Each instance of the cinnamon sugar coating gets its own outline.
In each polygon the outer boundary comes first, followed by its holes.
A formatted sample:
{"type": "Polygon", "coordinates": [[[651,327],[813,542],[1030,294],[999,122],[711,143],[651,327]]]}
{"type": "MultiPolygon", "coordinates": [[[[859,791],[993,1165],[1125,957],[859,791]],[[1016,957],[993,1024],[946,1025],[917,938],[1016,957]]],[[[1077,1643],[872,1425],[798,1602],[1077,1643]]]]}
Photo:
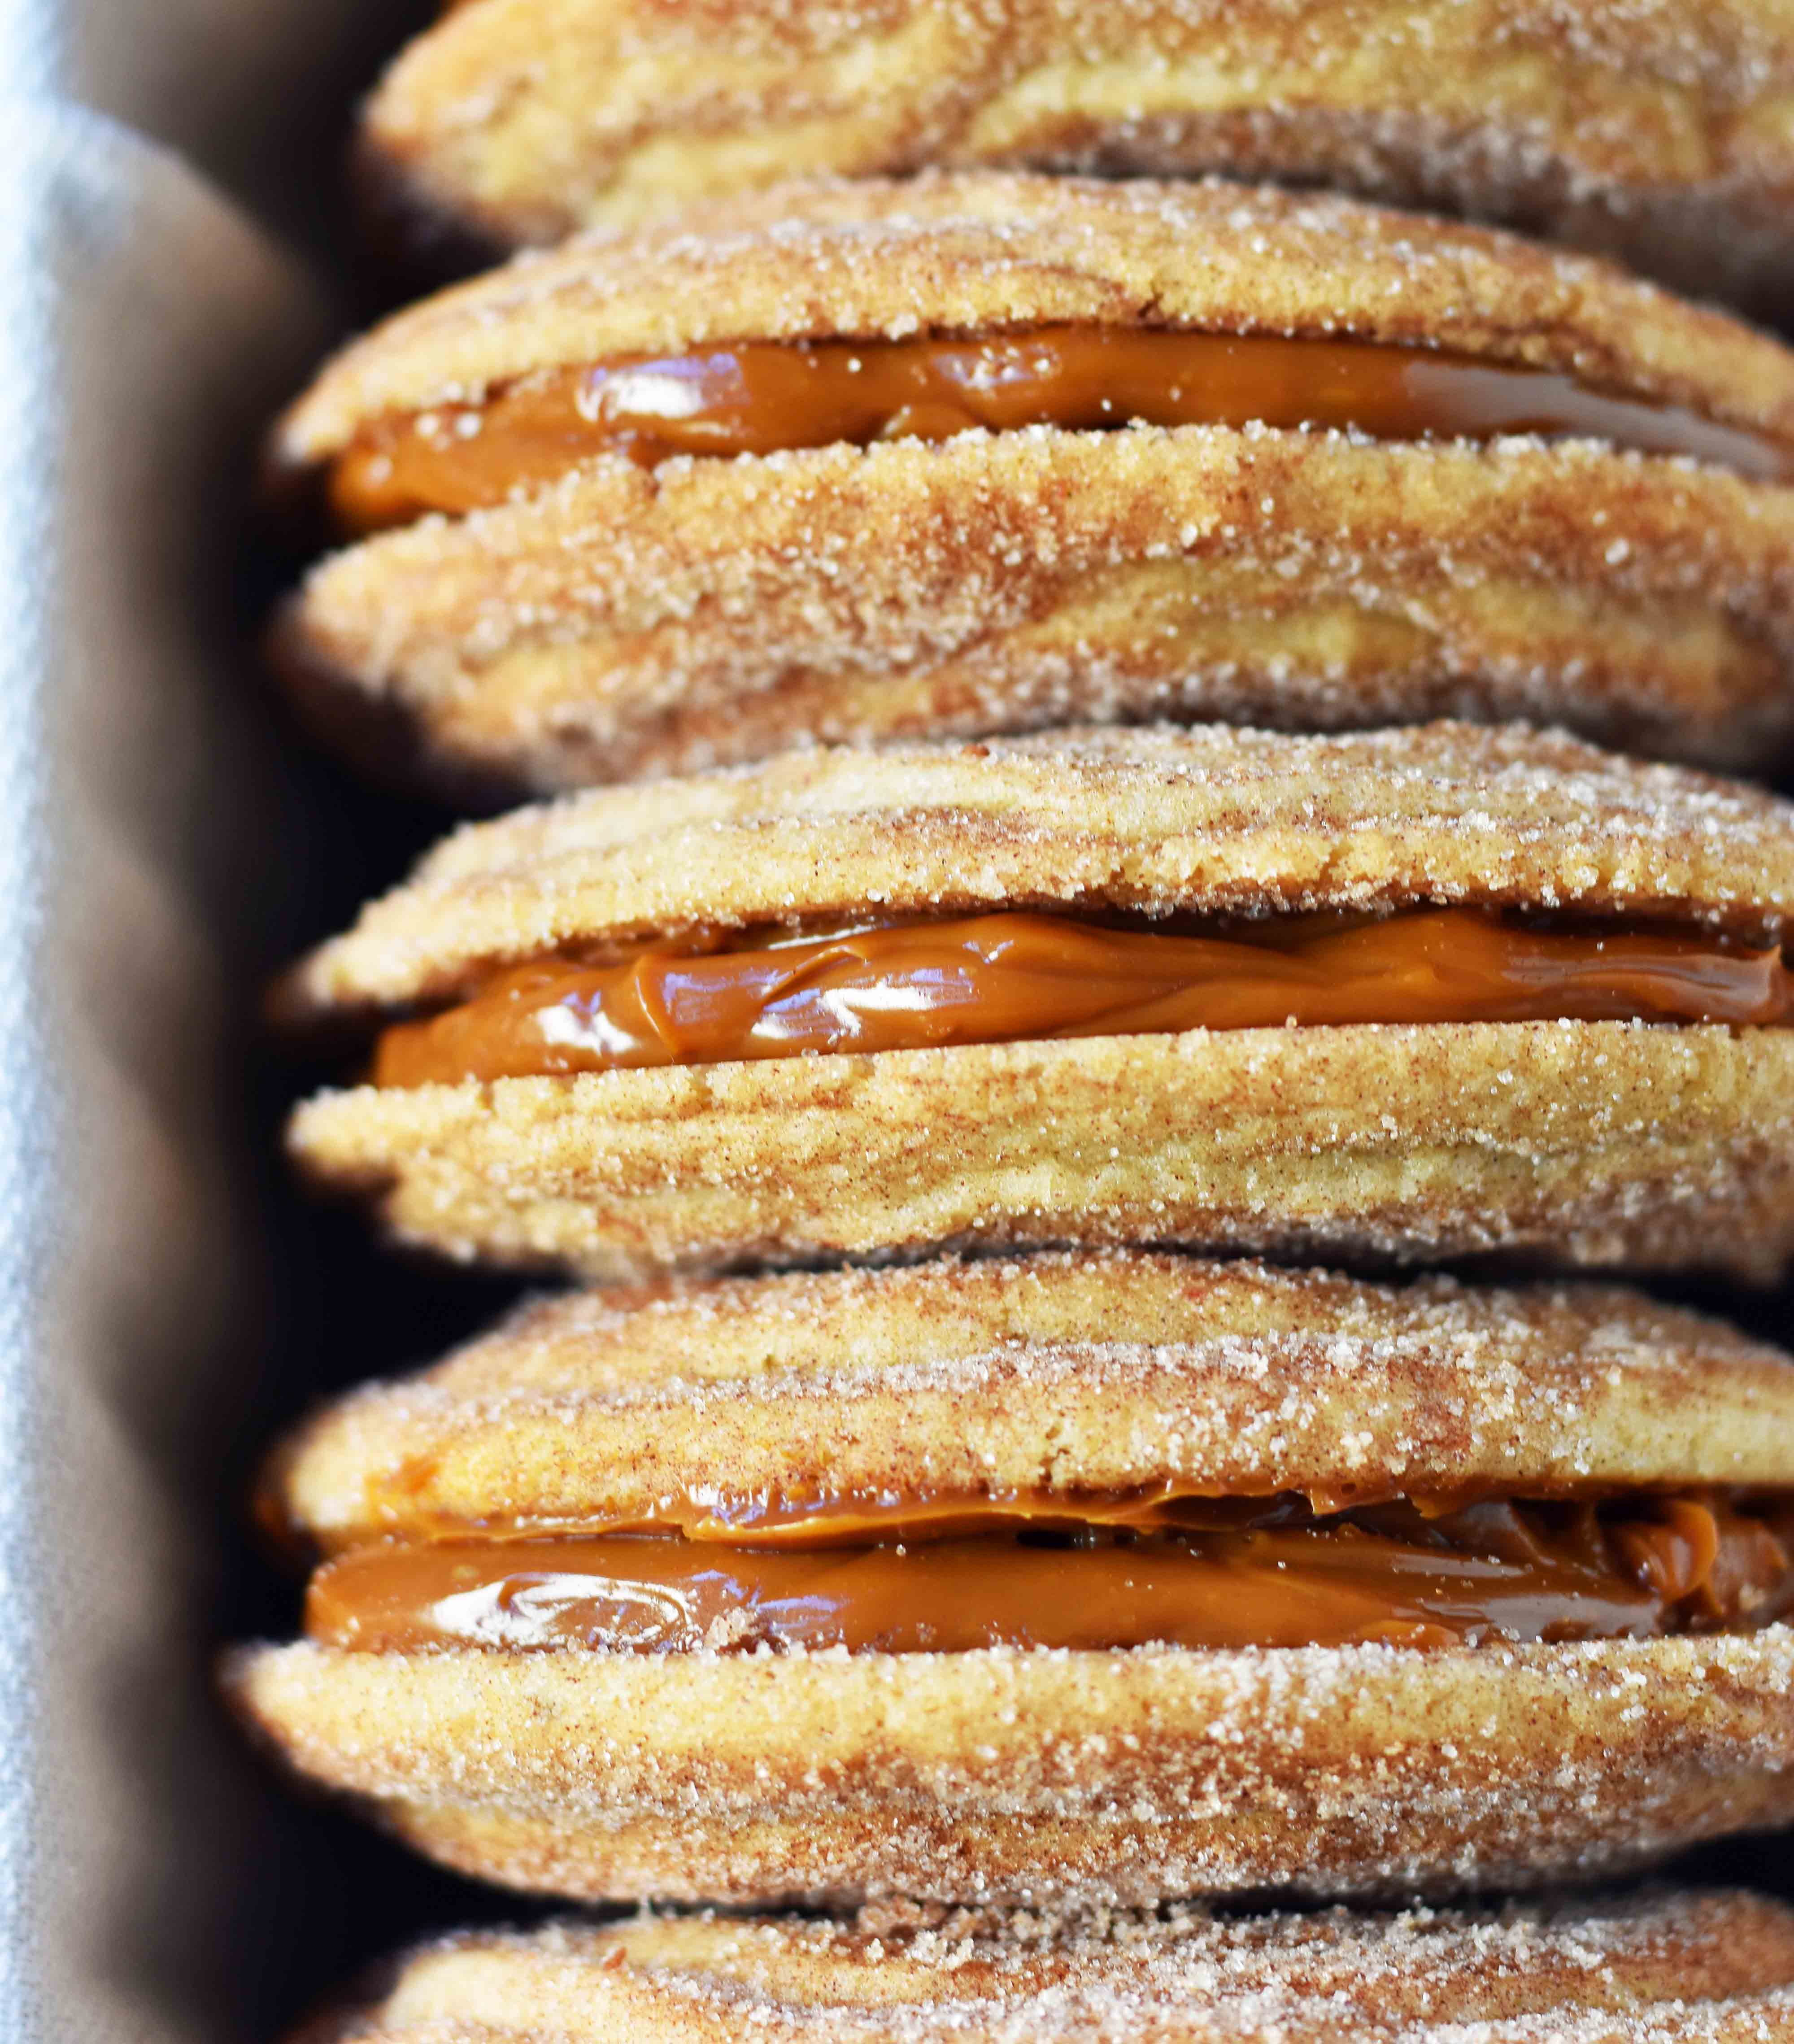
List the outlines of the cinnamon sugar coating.
{"type": "Polygon", "coordinates": [[[1723,1892],[1447,1911],[1216,1917],[1189,1904],[1149,1911],[875,1907],[841,1919],[649,1915],[602,1928],[565,1922],[528,1934],[467,1932],[408,1954],[380,2001],[333,2032],[341,2044],[426,2044],[471,2030],[495,2044],[677,2044],[744,2033],[778,2044],[826,2034],[856,2044],[1057,2044],[1171,2036],[1197,2044],[1513,2044],[1546,2034],[1567,2044],[1658,2044],[1658,2040],[1780,2039],[1794,2032],[1794,1919],[1778,1904],[1723,1892]]]}
{"type": "Polygon", "coordinates": [[[1089,323],[1337,337],[1408,344],[1571,373],[1615,394],[1686,405],[1712,418],[1794,441],[1794,352],[1721,312],[1683,302],[1600,261],[1539,248],[1515,237],[1335,198],[1212,181],[1181,185],[968,172],[902,182],[799,185],[731,199],[630,235],[595,234],[523,258],[403,310],[338,353],[278,425],[270,451],[279,465],[313,465],[343,450],[363,423],[478,398],[533,371],[746,340],[869,339],[1089,323]]]}
{"type": "Polygon", "coordinates": [[[1116,1252],[829,1273],[567,1294],[538,1302],[418,1377],[363,1389],[318,1416],[280,1458],[275,1499],[289,1524],[328,1546],[453,1524],[646,1520],[660,1497],[693,1489],[736,1496],[1082,1494],[1181,1483],[1216,1496],[1320,1492],[1339,1507],[1361,1497],[1492,1488],[1523,1496],[1597,1487],[1794,1486],[1794,1364],[1725,1325],[1608,1286],[1474,1289],[1440,1278],[1390,1289],[1310,1271],[1116,1252]]]}
{"type": "Polygon", "coordinates": [[[321,562],[276,627],[275,658],[321,732],[386,771],[472,800],[687,771],[818,743],[985,736],[1073,722],[1209,719],[1331,730],[1450,716],[1560,722],[1639,752],[1758,770],[1787,751],[1794,726],[1794,494],[1710,470],[1581,444],[1378,445],[1331,434],[1138,427],[1102,435],[1032,430],[720,461],[677,459],[649,474],[606,456],[528,501],[380,536],[321,562]]]}
{"type": "Polygon", "coordinates": [[[1428,1652],[1384,1647],[1271,1650],[630,1656],[571,1649],[530,1655],[482,1650],[382,1655],[296,1643],[233,1656],[225,1679],[239,1711],[305,1777],[357,1797],[409,1841],[446,1863],[503,1885],[582,1899],[658,1897],[763,1904],[799,1896],[1154,1901],[1166,1895],[1282,1888],[1339,1896],[1504,1888],[1604,1877],[1704,1838],[1794,1819],[1794,1630],[1781,1625],[1749,1635],[1428,1652]]]}
{"type": "Polygon", "coordinates": [[[488,0],[459,8],[400,57],[368,106],[363,154],[386,196],[503,243],[552,240],[585,223],[626,224],[802,171],[863,175],[938,164],[1011,163],[1126,174],[1270,175],[1512,221],[1559,239],[1611,250],[1691,288],[1769,305],[1788,282],[1780,217],[1794,182],[1784,109],[1794,82],[1794,36],[1773,1],[1500,0],[862,0],[820,10],[752,0],[670,10],[639,0],[488,0]]]}

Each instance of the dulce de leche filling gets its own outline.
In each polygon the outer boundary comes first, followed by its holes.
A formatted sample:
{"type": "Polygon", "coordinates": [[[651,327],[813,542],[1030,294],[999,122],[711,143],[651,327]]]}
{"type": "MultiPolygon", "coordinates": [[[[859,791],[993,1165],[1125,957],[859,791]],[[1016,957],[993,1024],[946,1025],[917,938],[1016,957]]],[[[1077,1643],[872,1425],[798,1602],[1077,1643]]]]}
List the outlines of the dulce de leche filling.
{"type": "Polygon", "coordinates": [[[404,1651],[470,1646],[518,1650],[574,1647],[640,1652],[843,1648],[851,1652],[961,1652],[997,1647],[1108,1650],[1159,1643],[1208,1650],[1383,1642],[1413,1646],[1553,1641],[1755,1628],[1794,1609],[1794,1500],[1753,1501],[1700,1491],[1588,1501],[1484,1500],[1439,1512],[1407,1500],[1319,1516],[1298,1500],[1214,1501],[1146,1517],[1125,1512],[1085,1524],[1044,1514],[1034,1525],[997,1509],[979,1534],[974,1508],[875,1544],[763,1546],[660,1533],[595,1532],[378,1545],[348,1551],[318,1570],[307,1596],[306,1628],[316,1641],[363,1651],[404,1651]]]}
{"type": "Polygon", "coordinates": [[[1524,434],[1594,438],[1642,452],[1693,457],[1765,481],[1794,478],[1794,452],[1767,436],[1719,424],[1689,409],[1611,394],[1560,372],[1501,365],[1415,346],[1351,340],[1091,325],[970,337],[860,341],[744,341],[667,357],[636,357],[535,373],[466,402],[370,422],[333,462],[328,480],[331,509],[342,528],[357,534],[409,522],[432,512],[463,513],[554,482],[586,457],[609,451],[647,465],[675,455],[726,456],[904,437],[937,441],[973,428],[1098,429],[1129,425],[1335,428],[1395,441],[1524,434]]]}
{"type": "Polygon", "coordinates": [[[1211,935],[1093,924],[1066,916],[999,912],[934,922],[880,923],[827,936],[714,947],[652,947],[596,964],[557,956],[504,970],[440,1015],[390,1026],[378,1039],[373,1082],[394,1087],[663,1066],[1080,1036],[1308,1025],[1577,1020],[1781,1025],[1794,1016],[1794,982],[1778,948],[1748,949],[1715,934],[1627,925],[1569,931],[1461,908],[1367,919],[1285,916],[1211,935]]]}

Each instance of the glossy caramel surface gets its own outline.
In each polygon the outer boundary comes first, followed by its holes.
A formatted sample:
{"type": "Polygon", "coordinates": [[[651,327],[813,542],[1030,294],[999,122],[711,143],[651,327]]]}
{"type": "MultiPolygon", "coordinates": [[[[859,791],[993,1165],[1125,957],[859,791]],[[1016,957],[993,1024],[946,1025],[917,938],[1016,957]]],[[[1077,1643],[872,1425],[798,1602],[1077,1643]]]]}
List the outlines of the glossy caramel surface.
{"type": "Polygon", "coordinates": [[[508,970],[444,1014],[390,1027],[379,1039],[371,1075],[376,1085],[398,1087],[637,1067],[1064,1037],[1306,1025],[1608,1019],[1782,1025],[1794,1014],[1794,982],[1778,950],[1748,950],[1709,933],[1629,927],[1570,932],[1458,908],[1418,910],[1377,920],[1281,916],[1209,936],[1027,913],[995,913],[936,922],[878,924],[834,935],[705,951],[655,947],[596,965],[555,957],[508,970]]]}
{"type": "Polygon", "coordinates": [[[1794,1607],[1794,1509],[1692,1493],[1596,1502],[1488,1500],[1432,1516],[1403,1501],[1316,1520],[1289,1503],[1262,1502],[1251,1523],[1144,1533],[1093,1524],[1074,1531],[966,1534],[969,1511],[947,1538],[800,1549],[727,1546],[661,1534],[569,1534],[544,1540],[491,1538],[363,1547],[328,1562],[314,1575],[307,1600],[307,1632],[325,1643],[371,1652],[474,1646],[519,1650],[570,1647],[645,1652],[837,1647],[852,1652],[966,1651],[999,1646],[1106,1650],[1162,1642],[1197,1650],[1381,1642],[1420,1646],[1633,1636],[1758,1626],[1794,1607]]]}
{"type": "Polygon", "coordinates": [[[1692,457],[1765,481],[1794,479],[1794,454],[1768,436],[1720,425],[1688,409],[1604,393],[1563,373],[1495,364],[1427,348],[1365,341],[1089,325],[990,336],[870,341],[744,342],[680,355],[535,373],[472,402],[371,422],[330,467],[328,490],[333,517],[346,532],[366,533],[438,512],[462,513],[551,483],[588,456],[610,451],[647,466],[678,455],[724,456],[901,438],[939,440],[974,428],[1103,429],[1130,424],[1350,430],[1390,441],[1523,434],[1601,440],[1635,451],[1692,457]]]}

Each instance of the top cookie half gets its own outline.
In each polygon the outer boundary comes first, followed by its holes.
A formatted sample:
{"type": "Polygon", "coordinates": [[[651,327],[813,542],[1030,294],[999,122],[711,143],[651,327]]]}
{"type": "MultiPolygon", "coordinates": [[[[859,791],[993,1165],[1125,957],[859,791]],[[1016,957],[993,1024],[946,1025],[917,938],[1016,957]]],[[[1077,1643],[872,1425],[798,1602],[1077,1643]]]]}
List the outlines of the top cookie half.
{"type": "Polygon", "coordinates": [[[1775,0],[1587,0],[1572,8],[1547,0],[871,0],[823,8],[733,0],[693,10],[633,0],[478,0],[453,8],[398,60],[367,109],[363,153],[382,197],[496,245],[551,241],[580,225],[626,224],[793,175],[901,173],[934,165],[1006,165],[1063,171],[1281,177],[1513,224],[1628,259],[1685,286],[1768,306],[1786,294],[1790,266],[1780,217],[1794,187],[1794,25],[1775,0]]]}
{"type": "Polygon", "coordinates": [[[277,471],[319,473],[341,528],[370,536],[315,571],[282,628],[285,661],[328,708],[393,724],[440,773],[544,786],[622,778],[762,755],[795,742],[1001,732],[1075,719],[1220,715],[1285,726],[1359,724],[1442,713],[1551,716],[1638,746],[1715,760],[1754,759],[1794,728],[1794,355],[1765,336],[1586,259],[1350,202],[1224,186],[1106,185],[988,173],[759,194],[634,234],[581,239],[411,309],[343,353],[280,424],[271,451],[277,471]]]}
{"type": "Polygon", "coordinates": [[[294,2044],[435,2044],[447,2035],[474,2034],[493,2044],[662,2044],[734,2034],[789,2044],[821,2034],[861,2044],[988,2044],[1024,2036],[1049,2044],[1146,2035],[1215,2044],[1518,2044],[1547,2035],[1565,2044],[1638,2044],[1748,2038],[1771,2044],[1794,2034],[1794,1917],[1780,1906],[1742,1894],[1658,1895],[1461,1911],[1212,1917],[1192,1904],[1145,1912],[875,1908],[843,1919],[648,1915],[601,1929],[569,1923],[526,1935],[468,1933],[406,1956],[378,2004],[294,2044]]]}

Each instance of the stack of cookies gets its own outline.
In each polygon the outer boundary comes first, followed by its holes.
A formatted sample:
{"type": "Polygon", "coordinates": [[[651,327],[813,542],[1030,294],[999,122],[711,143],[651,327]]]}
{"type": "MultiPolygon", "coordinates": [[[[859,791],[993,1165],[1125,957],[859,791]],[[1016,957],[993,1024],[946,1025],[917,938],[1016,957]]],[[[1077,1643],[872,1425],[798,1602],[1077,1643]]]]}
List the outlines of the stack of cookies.
{"type": "Polygon", "coordinates": [[[361,1082],[303,1103],[290,1135],[300,1166],[440,1256],[571,1279],[432,1370],[321,1412],[271,1465],[265,1508],[313,1561],[302,1641],[240,1653],[226,1677],[242,1712],[287,1758],[443,1863],[524,1892],[644,1912],[448,1939],[332,2034],[422,2044],[732,2038],[1612,2039],[1794,2038],[1794,1913],[1767,1898],[1613,1885],[1699,1842],[1794,1822],[1794,1361],[1661,1291],[1688,1274],[1769,1286],[1794,1258],[1794,809],[1761,786],[1794,754],[1794,352],[1594,256],[1347,196],[1144,173],[1272,172],[1512,219],[1761,309],[1794,281],[1793,33],[1769,6],[1490,1],[655,6],[642,0],[467,0],[403,57],[371,107],[363,153],[386,189],[465,239],[574,237],[441,293],[346,350],[279,425],[272,458],[337,534],[279,622],[277,657],[310,717],[363,759],[483,809],[279,989],[289,1020],[364,1032],[361,1082]]]}

